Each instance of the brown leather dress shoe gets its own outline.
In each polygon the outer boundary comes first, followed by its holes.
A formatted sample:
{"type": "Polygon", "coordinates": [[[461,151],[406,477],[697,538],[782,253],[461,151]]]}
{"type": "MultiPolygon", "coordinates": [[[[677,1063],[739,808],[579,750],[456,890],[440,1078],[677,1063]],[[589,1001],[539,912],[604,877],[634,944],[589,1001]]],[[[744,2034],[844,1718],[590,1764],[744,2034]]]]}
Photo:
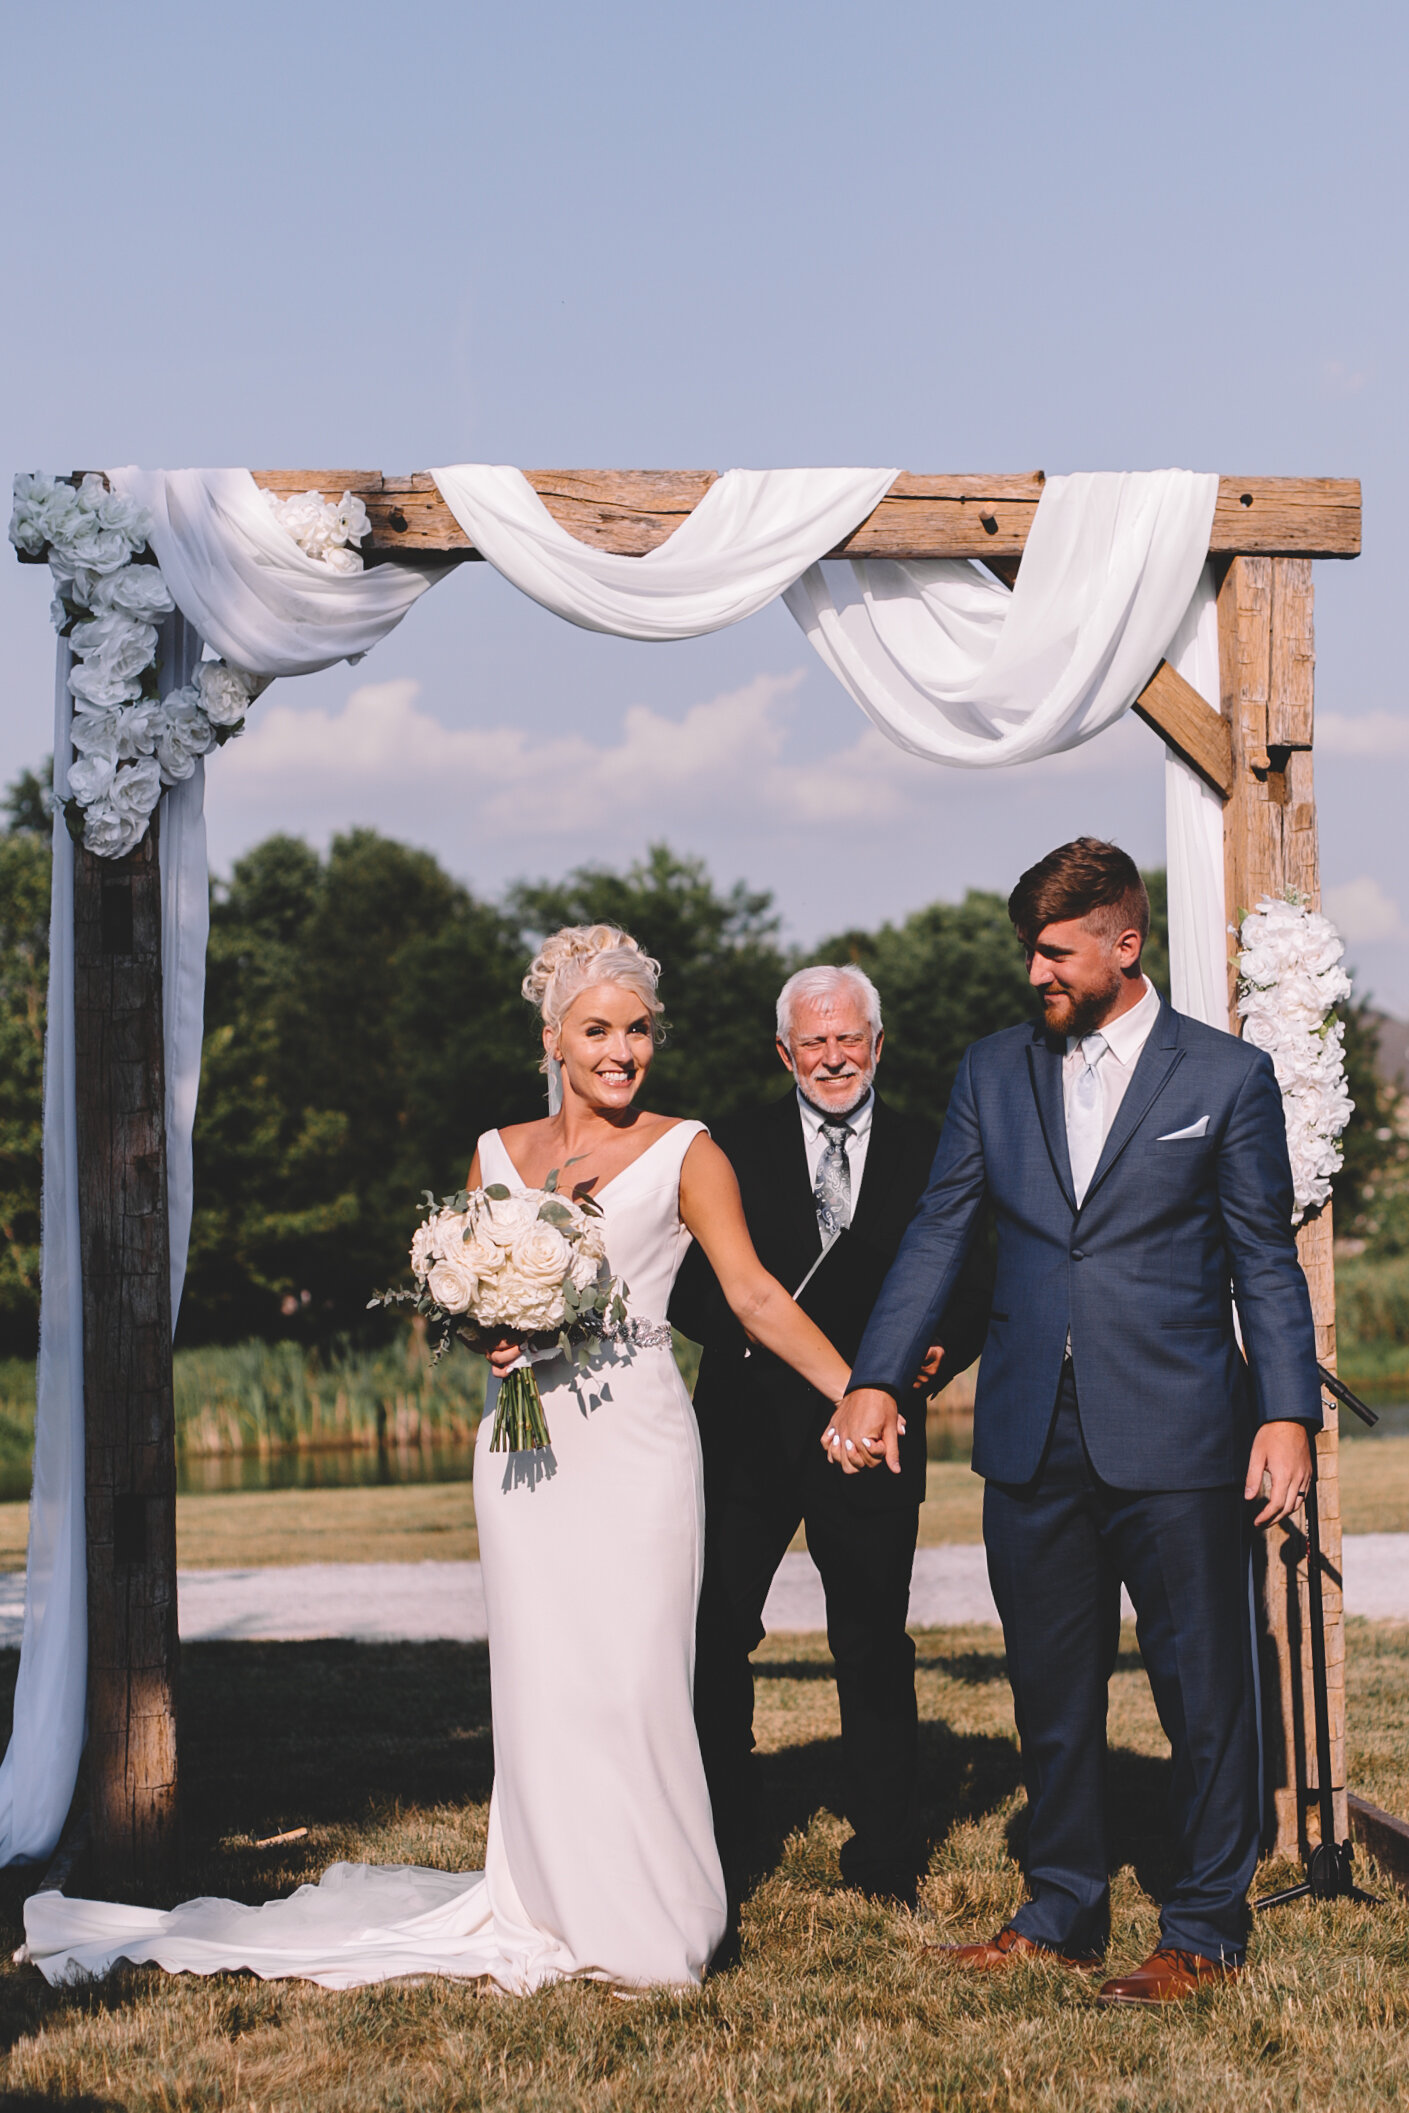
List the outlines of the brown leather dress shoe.
{"type": "Polygon", "coordinates": [[[1022,1960],[1051,1960],[1080,1971],[1099,1971],[1103,1962],[1099,1955],[1068,1955],[1053,1948],[1037,1944],[1011,1927],[1004,1927],[993,1939],[960,1945],[926,1946],[927,1950],[943,1955],[951,1963],[970,1970],[995,1971],[1015,1964],[1022,1960]]]}
{"type": "Polygon", "coordinates": [[[1105,1981],[1096,1998],[1101,2005],[1146,2005],[1186,1999],[1210,1984],[1231,1982],[1241,1976],[1241,1968],[1223,1965],[1186,1950],[1160,1947],[1133,1973],[1105,1981]]]}

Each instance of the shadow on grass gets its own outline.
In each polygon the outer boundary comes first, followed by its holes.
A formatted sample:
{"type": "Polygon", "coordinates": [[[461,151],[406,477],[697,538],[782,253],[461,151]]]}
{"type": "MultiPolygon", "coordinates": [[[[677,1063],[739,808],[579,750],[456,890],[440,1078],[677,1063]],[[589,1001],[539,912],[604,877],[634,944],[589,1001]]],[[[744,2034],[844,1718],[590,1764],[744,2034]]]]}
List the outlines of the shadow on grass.
{"type": "MultiPolygon", "coordinates": [[[[185,1866],[175,1899],[210,1892],[254,1903],[316,1878],[337,1855],[366,1853],[367,1829],[408,1837],[430,1825],[435,1841],[420,1852],[428,1862],[459,1854],[478,1862],[475,1827],[436,1826],[435,1815],[483,1808],[493,1782],[488,1659],[484,1644],[373,1645],[321,1642],[194,1644],[182,1653],[181,1739],[185,1866]],[[260,1851],[257,1842],[297,1827],[310,1830],[300,1843],[260,1851]]],[[[933,1715],[919,1725],[922,1822],[927,1853],[941,1846],[954,1829],[1009,1809],[1022,1782],[1016,1745],[1005,1733],[961,1729],[933,1715]]],[[[762,1824],[755,1875],[776,1869],[790,1836],[806,1833],[819,1811],[843,1812],[845,1800],[840,1739],[829,1734],[761,1755],[758,1764],[762,1824]]],[[[1111,1761],[1111,1866],[1133,1862],[1143,1885],[1158,1897],[1173,1866],[1164,1828],[1168,1765],[1121,1749],[1111,1761]]],[[[147,1971],[118,1972],[102,1985],[52,1991],[33,1973],[0,1974],[0,2049],[62,2015],[128,2010],[152,1983],[147,1971]]],[[[1001,1651],[924,1652],[920,1673],[947,1677],[971,1689],[1003,1679],[1001,1651]]],[[[42,1874],[33,1867],[0,1872],[0,1941],[10,1950],[22,1941],[22,1904],[42,1874]]],[[[765,1680],[830,1681],[830,1662],[801,1658],[757,1665],[765,1680]]],[[[836,1885],[834,1852],[829,1845],[815,1882],[836,1885]]],[[[1022,1853],[1021,1806],[1007,1830],[1014,1853],[1022,1853]]],[[[239,1984],[223,1983],[235,2008],[239,1984]]]]}

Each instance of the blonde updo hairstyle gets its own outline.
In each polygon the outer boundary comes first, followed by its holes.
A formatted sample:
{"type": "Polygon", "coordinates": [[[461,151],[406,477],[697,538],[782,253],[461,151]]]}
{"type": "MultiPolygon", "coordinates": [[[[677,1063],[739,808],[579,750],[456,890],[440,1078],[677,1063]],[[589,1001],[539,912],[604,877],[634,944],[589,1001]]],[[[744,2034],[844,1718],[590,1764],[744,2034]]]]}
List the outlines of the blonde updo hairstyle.
{"type": "MultiPolygon", "coordinates": [[[[573,1003],[583,991],[604,983],[618,984],[636,993],[652,1020],[653,1039],[660,1040],[662,1007],[658,992],[660,965],[628,934],[610,923],[564,927],[544,940],[522,983],[522,996],[539,1010],[544,1025],[556,1034],[573,1003]]],[[[552,1060],[546,1053],[541,1067],[547,1074],[552,1060]]]]}

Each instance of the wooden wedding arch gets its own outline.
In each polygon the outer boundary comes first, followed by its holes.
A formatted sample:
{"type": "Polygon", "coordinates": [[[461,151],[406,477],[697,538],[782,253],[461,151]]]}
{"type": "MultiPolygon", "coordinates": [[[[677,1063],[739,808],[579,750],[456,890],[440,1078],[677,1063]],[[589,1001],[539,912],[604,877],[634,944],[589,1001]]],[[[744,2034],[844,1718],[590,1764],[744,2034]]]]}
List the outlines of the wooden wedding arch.
{"type": "MultiPolygon", "coordinates": [[[[96,1886],[132,1898],[164,1888],[175,1876],[177,1844],[175,1453],[164,1124],[160,904],[154,817],[152,832],[128,858],[106,861],[79,848],[75,868],[75,1008],[79,1190],[83,1287],[89,1650],[88,1763],[96,1886]]],[[[1230,926],[1262,895],[1292,891],[1320,903],[1313,771],[1313,560],[1359,555],[1361,495],[1357,480],[1221,477],[1209,548],[1217,569],[1221,696],[1216,710],[1163,662],[1133,709],[1215,789],[1224,803],[1225,891],[1230,926]]],[[[1261,1565],[1265,1720],[1278,1849],[1302,1853],[1318,1835],[1304,1523],[1300,1514],[1266,1538],[1261,1565]]],[[[1045,481],[1041,473],[1003,476],[904,474],[833,555],[895,559],[978,558],[1012,584],[1045,481]]],[[[713,482],[716,472],[527,472],[550,513],[580,540],[620,555],[641,555],[663,542],[713,482]]],[[[254,473],[256,484],[279,493],[352,491],[364,500],[371,523],[364,558],[463,562],[479,558],[426,472],[409,476],[327,469],[254,473]]],[[[1318,1450],[1337,1840],[1346,1838],[1344,1659],[1336,1406],[1330,1400],[1318,1450]]],[[[1336,1363],[1330,1206],[1304,1223],[1297,1242],[1310,1289],[1321,1361],[1336,1363]]],[[[1230,940],[1229,1022],[1238,1029],[1230,940]]]]}

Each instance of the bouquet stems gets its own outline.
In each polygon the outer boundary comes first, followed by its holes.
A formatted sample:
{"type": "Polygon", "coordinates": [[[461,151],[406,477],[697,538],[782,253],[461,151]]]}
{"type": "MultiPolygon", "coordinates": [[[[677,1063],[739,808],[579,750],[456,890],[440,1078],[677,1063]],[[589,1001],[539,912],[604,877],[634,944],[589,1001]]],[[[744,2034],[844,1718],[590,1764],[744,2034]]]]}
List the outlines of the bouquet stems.
{"type": "Polygon", "coordinates": [[[500,1383],[490,1450],[497,1452],[515,1452],[546,1449],[550,1441],[539,1390],[532,1366],[525,1364],[514,1367],[500,1383]]]}

